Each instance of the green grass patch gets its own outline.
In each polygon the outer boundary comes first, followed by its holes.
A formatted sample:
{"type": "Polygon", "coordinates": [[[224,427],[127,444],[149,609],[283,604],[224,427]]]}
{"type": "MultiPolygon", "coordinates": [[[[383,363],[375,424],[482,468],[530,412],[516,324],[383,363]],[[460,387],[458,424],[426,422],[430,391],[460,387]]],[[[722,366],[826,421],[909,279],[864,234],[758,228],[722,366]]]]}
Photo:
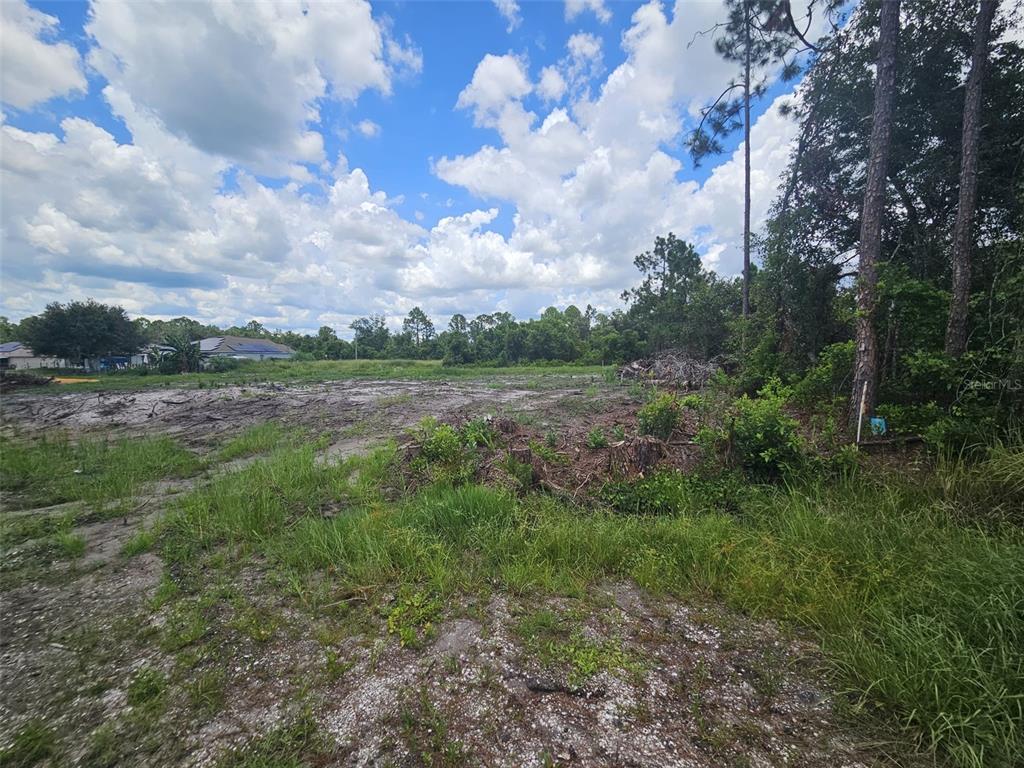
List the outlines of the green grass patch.
{"type": "Polygon", "coordinates": [[[259,454],[268,453],[278,448],[297,445],[305,433],[304,429],[293,427],[286,427],[278,422],[269,421],[251,426],[225,443],[215,454],[217,459],[221,461],[227,461],[259,454]]]}
{"type": "Polygon", "coordinates": [[[30,768],[55,756],[57,752],[56,741],[56,736],[53,730],[42,721],[38,719],[31,719],[14,734],[10,744],[0,751],[0,766],[7,768],[30,768]]]}
{"type": "Polygon", "coordinates": [[[216,768],[309,768],[316,766],[333,764],[336,758],[335,749],[319,728],[310,712],[302,712],[292,723],[272,730],[242,747],[225,752],[216,763],[216,768]]]}
{"type": "MultiPolygon", "coordinates": [[[[167,523],[164,556],[185,563],[205,551],[243,547],[283,570],[294,583],[318,583],[327,572],[338,591],[356,590],[363,595],[396,590],[410,599],[394,612],[395,634],[412,627],[417,637],[433,611],[420,608],[452,594],[501,588],[513,593],[579,594],[608,579],[631,580],[656,593],[714,595],[738,609],[792,623],[816,633],[841,684],[931,748],[966,766],[1013,764],[1024,746],[1020,726],[1024,687],[1021,650],[1024,645],[1024,539],[1019,528],[963,525],[957,498],[975,500],[960,477],[951,497],[938,476],[875,472],[784,487],[745,485],[741,494],[724,480],[729,512],[713,499],[700,500],[707,486],[650,488],[658,514],[652,516],[573,507],[537,493],[521,498],[500,489],[475,485],[432,485],[406,497],[390,491],[395,459],[394,448],[334,465],[317,463],[312,449],[301,447],[280,452],[191,493],[167,523]]],[[[619,663],[613,648],[593,647],[571,634],[562,640],[564,660],[579,673],[619,663]]]]}
{"type": "Polygon", "coordinates": [[[167,387],[184,388],[206,388],[222,386],[237,386],[266,382],[292,383],[296,384],[346,380],[475,380],[499,377],[504,380],[526,380],[541,388],[562,386],[558,382],[568,377],[602,382],[606,371],[613,369],[607,366],[564,364],[555,365],[483,366],[443,366],[436,360],[356,360],[283,361],[245,362],[235,369],[221,372],[210,371],[186,374],[164,374],[152,373],[145,375],[111,373],[97,375],[98,381],[34,388],[32,394],[65,394],[72,392],[135,390],[167,387]]]}
{"type": "Polygon", "coordinates": [[[74,443],[63,435],[32,441],[9,441],[0,452],[0,488],[17,497],[22,506],[45,506],[74,501],[83,501],[99,512],[111,502],[127,498],[138,492],[140,484],[161,478],[184,477],[197,472],[202,466],[197,457],[168,437],[153,437],[113,440],[83,438],[74,443]]]}

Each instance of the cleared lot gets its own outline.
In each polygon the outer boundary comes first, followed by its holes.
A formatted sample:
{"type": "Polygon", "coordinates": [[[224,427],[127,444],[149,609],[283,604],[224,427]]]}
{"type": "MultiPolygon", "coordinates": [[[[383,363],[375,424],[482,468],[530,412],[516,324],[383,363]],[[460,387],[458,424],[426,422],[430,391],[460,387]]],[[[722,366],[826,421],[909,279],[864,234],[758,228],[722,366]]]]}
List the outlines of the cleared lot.
{"type": "MultiPolygon", "coordinates": [[[[110,765],[865,765],[913,763],[910,749],[858,717],[824,673],[826,662],[811,638],[725,607],[711,589],[730,545],[718,540],[723,520],[697,517],[687,529],[637,518],[588,517],[565,506],[580,488],[603,478],[632,436],[595,448],[589,435],[633,432],[642,393],[589,375],[524,379],[490,377],[476,381],[368,381],[32,395],[7,398],[2,407],[7,444],[21,452],[16,476],[5,477],[0,730],[11,735],[8,755],[38,757],[41,764],[110,765]],[[419,471],[424,418],[487,429],[472,470],[489,485],[435,489],[419,471]],[[534,482],[546,481],[560,492],[527,489],[503,455],[533,451],[534,482]],[[678,573],[672,546],[690,550],[686,590],[668,586],[678,573]]],[[[685,428],[672,455],[689,462],[685,428]]]]}

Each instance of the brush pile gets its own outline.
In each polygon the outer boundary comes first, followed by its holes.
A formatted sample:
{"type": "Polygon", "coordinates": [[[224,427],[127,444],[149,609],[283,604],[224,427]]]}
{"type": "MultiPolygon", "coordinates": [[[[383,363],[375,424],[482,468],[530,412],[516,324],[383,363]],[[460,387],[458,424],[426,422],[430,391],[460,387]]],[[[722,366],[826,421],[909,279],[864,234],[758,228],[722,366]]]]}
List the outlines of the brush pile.
{"type": "Polygon", "coordinates": [[[618,374],[620,380],[638,380],[676,389],[699,389],[706,386],[711,377],[721,366],[716,360],[702,361],[693,358],[678,350],[665,350],[650,358],[637,360],[620,367],[618,374]]]}
{"type": "Polygon", "coordinates": [[[52,382],[52,377],[47,377],[26,373],[5,373],[0,376],[0,392],[7,392],[18,389],[48,385],[52,382]]]}

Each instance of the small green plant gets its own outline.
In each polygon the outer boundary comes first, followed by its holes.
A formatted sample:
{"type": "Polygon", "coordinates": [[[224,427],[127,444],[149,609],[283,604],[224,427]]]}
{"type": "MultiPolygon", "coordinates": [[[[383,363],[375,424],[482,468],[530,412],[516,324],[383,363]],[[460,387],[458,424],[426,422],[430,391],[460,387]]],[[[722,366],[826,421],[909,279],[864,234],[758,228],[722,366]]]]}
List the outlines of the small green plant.
{"type": "Polygon", "coordinates": [[[395,603],[388,612],[386,621],[388,633],[397,635],[402,647],[419,647],[425,637],[431,635],[434,620],[440,613],[441,605],[437,597],[423,591],[413,591],[406,588],[396,599],[395,603]]]}
{"type": "Polygon", "coordinates": [[[508,475],[514,479],[519,485],[519,490],[525,491],[532,487],[534,479],[533,467],[528,463],[519,461],[509,452],[505,457],[502,463],[502,467],[508,475]]]}
{"type": "Polygon", "coordinates": [[[85,539],[80,535],[67,530],[57,531],[53,538],[54,544],[58,557],[65,559],[76,559],[80,557],[84,554],[86,547],[85,539]]]}
{"type": "Polygon", "coordinates": [[[474,425],[470,430],[468,439],[450,424],[440,424],[434,419],[429,417],[421,421],[414,434],[420,441],[420,452],[412,464],[415,470],[438,482],[447,482],[455,485],[467,482],[473,475],[477,466],[477,459],[475,449],[478,440],[486,444],[494,439],[490,427],[483,422],[474,425]]]}
{"type": "Polygon", "coordinates": [[[153,531],[144,529],[139,531],[126,541],[121,550],[122,555],[126,557],[132,557],[152,550],[155,544],[156,537],[153,531]]]}
{"type": "Polygon", "coordinates": [[[485,419],[478,418],[467,423],[462,429],[462,437],[467,446],[472,448],[481,447],[491,448],[495,444],[497,436],[495,432],[490,425],[485,419]]]}
{"type": "Polygon", "coordinates": [[[558,441],[559,437],[557,432],[553,429],[549,429],[545,436],[545,443],[549,448],[553,449],[557,449],[558,441]]]}
{"type": "Polygon", "coordinates": [[[638,425],[641,434],[651,435],[667,441],[671,436],[679,422],[681,414],[681,407],[678,399],[673,393],[664,393],[655,397],[638,411],[638,425]]]}
{"type": "Polygon", "coordinates": [[[594,449],[599,449],[606,448],[608,444],[608,440],[602,429],[598,427],[594,427],[588,434],[586,440],[587,447],[594,449]]]}
{"type": "Polygon", "coordinates": [[[327,677],[331,682],[336,681],[342,677],[355,666],[355,659],[342,659],[336,650],[329,648],[325,652],[326,659],[325,664],[325,670],[327,677]]]}
{"type": "Polygon", "coordinates": [[[223,670],[217,669],[212,669],[202,673],[194,680],[185,687],[192,708],[205,715],[213,715],[221,709],[225,700],[225,674],[223,670]]]}
{"type": "Polygon", "coordinates": [[[534,440],[530,440],[528,444],[532,452],[538,456],[544,461],[550,464],[569,464],[569,457],[551,448],[544,443],[534,440]]]}
{"type": "Polygon", "coordinates": [[[449,725],[444,715],[431,701],[427,690],[423,687],[415,701],[405,700],[400,713],[400,720],[402,737],[410,753],[416,757],[419,764],[436,768],[459,768],[467,764],[468,756],[461,741],[451,738],[449,734],[449,725]]]}
{"type": "Polygon", "coordinates": [[[143,667],[135,675],[127,687],[127,703],[133,706],[146,706],[152,704],[162,697],[167,687],[167,678],[160,670],[150,667],[143,667]]]}
{"type": "Polygon", "coordinates": [[[612,435],[615,441],[620,442],[626,439],[626,434],[625,429],[622,425],[617,425],[612,428],[612,435]]]}

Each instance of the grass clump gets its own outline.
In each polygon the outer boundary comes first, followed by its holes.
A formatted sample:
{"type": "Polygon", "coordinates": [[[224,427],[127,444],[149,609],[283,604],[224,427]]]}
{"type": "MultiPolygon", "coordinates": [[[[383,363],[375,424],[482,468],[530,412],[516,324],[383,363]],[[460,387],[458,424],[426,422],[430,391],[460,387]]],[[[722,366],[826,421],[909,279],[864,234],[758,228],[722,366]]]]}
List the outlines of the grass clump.
{"type": "Polygon", "coordinates": [[[448,723],[443,713],[434,705],[425,689],[421,689],[416,697],[407,693],[400,712],[400,722],[402,738],[408,750],[423,765],[438,768],[459,768],[469,763],[469,758],[462,743],[450,737],[448,723]]]}
{"type": "Polygon", "coordinates": [[[611,640],[597,641],[585,637],[579,629],[572,630],[568,619],[548,609],[541,609],[522,618],[516,629],[527,650],[547,666],[567,669],[567,680],[570,686],[578,688],[599,672],[619,670],[639,671],[641,665],[638,659],[621,645],[611,640]]]}
{"type": "Polygon", "coordinates": [[[38,718],[27,721],[14,735],[10,745],[0,750],[0,766],[7,768],[30,768],[54,756],[57,752],[56,741],[56,736],[53,730],[38,718]]]}
{"type": "Polygon", "coordinates": [[[201,466],[200,459],[168,437],[135,438],[110,441],[99,439],[82,439],[73,443],[65,435],[28,442],[10,441],[0,453],[0,488],[19,497],[24,505],[42,506],[82,500],[100,512],[110,502],[130,497],[136,493],[141,483],[167,477],[183,477],[195,473],[201,466]]]}
{"type": "Polygon", "coordinates": [[[225,443],[217,452],[216,456],[222,462],[254,455],[267,453],[279,447],[297,444],[305,432],[301,429],[286,427],[274,420],[251,426],[225,443]]]}
{"type": "Polygon", "coordinates": [[[242,747],[225,752],[215,763],[216,768],[308,768],[312,766],[333,764],[337,755],[337,750],[319,728],[309,710],[303,712],[290,723],[272,730],[242,747]]]}
{"type": "Polygon", "coordinates": [[[151,530],[141,529],[125,542],[120,553],[126,557],[131,557],[151,551],[154,547],[156,543],[156,534],[151,530]]]}
{"type": "Polygon", "coordinates": [[[678,399],[673,393],[663,393],[654,396],[650,401],[640,408],[637,415],[639,430],[641,434],[654,436],[667,441],[671,436],[679,422],[682,410],[678,399]]]}
{"type": "Polygon", "coordinates": [[[127,703],[132,706],[144,706],[153,704],[163,696],[167,687],[167,678],[161,671],[151,667],[144,667],[136,673],[127,688],[127,703]]]}

